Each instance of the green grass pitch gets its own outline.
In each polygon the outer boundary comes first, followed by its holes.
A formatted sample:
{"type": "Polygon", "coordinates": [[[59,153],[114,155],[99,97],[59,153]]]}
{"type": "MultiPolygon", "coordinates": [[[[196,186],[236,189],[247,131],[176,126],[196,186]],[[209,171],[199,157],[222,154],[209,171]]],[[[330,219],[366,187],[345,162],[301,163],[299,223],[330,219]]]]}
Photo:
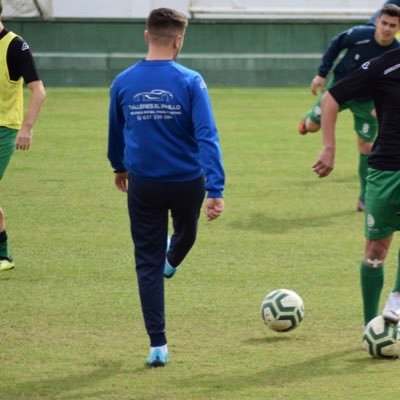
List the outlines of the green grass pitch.
{"type": "MultiPolygon", "coordinates": [[[[356,140],[350,114],[342,113],[338,125],[337,165],[330,178],[318,179],[310,169],[321,148],[321,136],[317,134],[302,137],[296,133],[298,121],[314,100],[306,88],[210,89],[221,140],[227,177],[225,197],[226,211],[219,221],[208,223],[202,214],[197,242],[180,272],[166,284],[167,326],[171,362],[166,368],[151,370],[144,366],[148,345],[139,305],[125,198],[113,185],[113,175],[106,158],[108,90],[104,88],[49,88],[46,102],[36,127],[32,150],[16,154],[1,184],[0,203],[8,216],[8,231],[17,267],[13,271],[0,273],[0,399],[59,399],[68,400],[99,399],[162,400],[359,399],[392,397],[398,378],[399,361],[375,360],[361,349],[362,321],[358,272],[364,244],[362,215],[355,211],[358,193],[356,140]],[[286,334],[275,333],[264,326],[260,312],[261,301],[267,293],[276,288],[288,288],[300,294],[305,303],[305,317],[299,328],[286,334]]],[[[398,241],[395,240],[386,263],[386,280],[382,302],[386,299],[394,279],[398,241]]]]}

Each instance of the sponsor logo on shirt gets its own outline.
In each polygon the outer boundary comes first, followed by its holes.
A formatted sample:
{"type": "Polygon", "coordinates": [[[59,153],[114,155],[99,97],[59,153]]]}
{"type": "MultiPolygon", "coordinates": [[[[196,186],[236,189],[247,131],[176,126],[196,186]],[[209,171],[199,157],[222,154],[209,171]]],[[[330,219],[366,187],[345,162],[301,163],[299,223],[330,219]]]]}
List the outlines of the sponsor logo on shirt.
{"type": "Polygon", "coordinates": [[[29,48],[29,46],[25,41],[22,46],[22,51],[28,50],[29,48]]]}
{"type": "Polygon", "coordinates": [[[384,71],[384,75],[386,75],[398,69],[399,67],[400,69],[400,64],[397,64],[389,68],[384,71]]]}
{"type": "Polygon", "coordinates": [[[174,96],[171,92],[161,89],[154,89],[150,91],[136,93],[132,98],[134,103],[128,105],[130,116],[140,122],[145,121],[166,120],[170,120],[178,117],[182,114],[181,105],[177,103],[174,96]]]}
{"type": "Polygon", "coordinates": [[[168,91],[160,89],[155,89],[148,92],[142,92],[138,93],[133,96],[133,100],[138,102],[139,101],[151,102],[154,101],[165,101],[170,102],[173,98],[173,94],[168,91]]]}

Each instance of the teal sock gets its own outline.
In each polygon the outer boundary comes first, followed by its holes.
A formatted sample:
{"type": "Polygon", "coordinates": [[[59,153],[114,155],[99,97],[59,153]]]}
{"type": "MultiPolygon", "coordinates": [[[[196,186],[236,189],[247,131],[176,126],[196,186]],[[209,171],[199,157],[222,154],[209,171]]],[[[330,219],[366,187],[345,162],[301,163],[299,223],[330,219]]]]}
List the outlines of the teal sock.
{"type": "Polygon", "coordinates": [[[360,195],[359,200],[360,200],[364,201],[365,199],[366,179],[368,174],[368,155],[363,154],[359,154],[359,163],[358,170],[360,185],[360,195]]]}
{"type": "Polygon", "coordinates": [[[383,264],[376,268],[372,268],[368,266],[362,261],[360,268],[361,289],[363,304],[364,321],[365,325],[374,318],[378,315],[378,310],[381,292],[383,286],[384,280],[384,268],[383,264]]]}
{"type": "Polygon", "coordinates": [[[398,263],[396,279],[395,284],[393,290],[393,291],[397,291],[400,292],[400,252],[399,250],[398,257],[398,263]]]}
{"type": "Polygon", "coordinates": [[[8,244],[7,235],[6,231],[2,231],[1,233],[0,231],[0,258],[9,257],[9,249],[8,244]]]}

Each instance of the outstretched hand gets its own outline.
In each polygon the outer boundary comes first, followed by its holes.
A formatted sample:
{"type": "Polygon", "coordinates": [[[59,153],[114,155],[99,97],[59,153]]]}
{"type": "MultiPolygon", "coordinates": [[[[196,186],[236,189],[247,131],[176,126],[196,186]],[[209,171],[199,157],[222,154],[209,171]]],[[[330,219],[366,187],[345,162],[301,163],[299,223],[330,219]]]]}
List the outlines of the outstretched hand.
{"type": "Polygon", "coordinates": [[[205,213],[208,220],[211,221],[219,217],[222,213],[224,209],[224,202],[223,198],[207,198],[205,206],[205,213]]]}

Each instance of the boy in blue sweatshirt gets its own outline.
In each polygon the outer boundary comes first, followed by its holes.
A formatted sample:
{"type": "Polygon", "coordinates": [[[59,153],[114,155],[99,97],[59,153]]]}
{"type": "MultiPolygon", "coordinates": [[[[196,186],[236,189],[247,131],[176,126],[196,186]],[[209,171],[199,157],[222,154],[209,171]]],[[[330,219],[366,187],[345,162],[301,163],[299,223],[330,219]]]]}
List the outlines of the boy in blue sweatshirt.
{"type": "Polygon", "coordinates": [[[188,22],[186,16],[172,9],[160,8],[152,11],[148,17],[145,35],[148,51],[146,58],[119,74],[113,82],[110,93],[108,157],[115,173],[115,183],[118,189],[128,194],[128,205],[141,304],[147,332],[150,338],[150,353],[146,363],[151,366],[164,366],[168,361],[168,352],[165,331],[164,278],[171,278],[195,242],[200,209],[206,193],[205,214],[210,221],[219,217],[224,208],[223,192],[224,186],[224,173],[218,135],[205,82],[198,73],[174,62],[182,47],[185,31],[188,22]],[[170,211],[174,233],[168,241],[168,216],[170,211]]]}

